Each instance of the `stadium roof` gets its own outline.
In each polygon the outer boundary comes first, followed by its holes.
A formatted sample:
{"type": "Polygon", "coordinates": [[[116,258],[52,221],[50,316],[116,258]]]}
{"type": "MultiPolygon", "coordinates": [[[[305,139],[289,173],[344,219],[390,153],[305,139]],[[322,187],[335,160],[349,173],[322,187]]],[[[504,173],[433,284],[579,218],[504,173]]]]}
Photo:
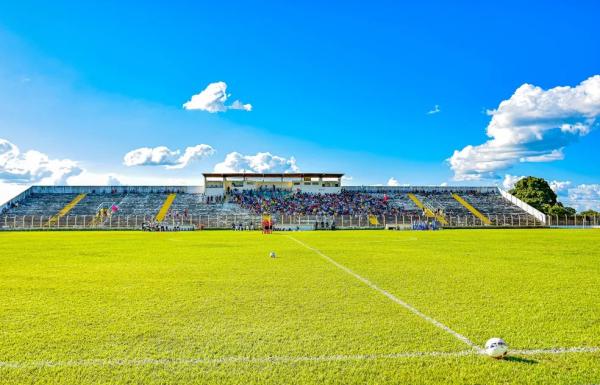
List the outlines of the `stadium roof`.
{"type": "Polygon", "coordinates": [[[340,178],[345,174],[341,173],[203,173],[204,178],[213,178],[218,177],[222,178],[233,177],[263,178],[292,178],[315,177],[336,178],[340,178]]]}

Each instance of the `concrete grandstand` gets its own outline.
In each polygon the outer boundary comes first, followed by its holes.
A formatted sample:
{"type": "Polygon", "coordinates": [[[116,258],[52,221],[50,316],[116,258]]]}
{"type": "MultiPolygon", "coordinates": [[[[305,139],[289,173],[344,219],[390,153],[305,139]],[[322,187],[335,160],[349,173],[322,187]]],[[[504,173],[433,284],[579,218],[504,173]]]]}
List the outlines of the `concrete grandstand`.
{"type": "Polygon", "coordinates": [[[171,226],[184,225],[194,228],[230,228],[242,223],[247,227],[258,226],[261,214],[270,214],[278,226],[307,229],[324,222],[343,228],[381,227],[406,228],[417,222],[434,222],[444,227],[499,226],[522,227],[543,226],[548,223],[545,215],[497,187],[445,186],[341,186],[342,173],[264,174],[234,173],[225,174],[206,173],[204,186],[33,186],[11,200],[1,207],[0,229],[43,229],[96,228],[100,229],[139,228],[145,223],[152,222],[171,226]]]}

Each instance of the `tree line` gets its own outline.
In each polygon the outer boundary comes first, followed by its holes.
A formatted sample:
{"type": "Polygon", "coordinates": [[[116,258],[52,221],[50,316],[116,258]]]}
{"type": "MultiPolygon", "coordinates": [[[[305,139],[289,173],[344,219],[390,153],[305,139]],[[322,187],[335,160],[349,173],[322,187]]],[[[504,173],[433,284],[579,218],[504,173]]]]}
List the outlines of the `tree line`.
{"type": "MultiPolygon", "coordinates": [[[[557,199],[557,194],[553,191],[548,183],[545,179],[531,176],[519,180],[509,192],[509,193],[542,212],[548,215],[557,216],[573,216],[578,213],[575,208],[566,206],[557,199]]],[[[600,212],[590,209],[577,214],[590,217],[595,216],[600,216],[600,212]]]]}

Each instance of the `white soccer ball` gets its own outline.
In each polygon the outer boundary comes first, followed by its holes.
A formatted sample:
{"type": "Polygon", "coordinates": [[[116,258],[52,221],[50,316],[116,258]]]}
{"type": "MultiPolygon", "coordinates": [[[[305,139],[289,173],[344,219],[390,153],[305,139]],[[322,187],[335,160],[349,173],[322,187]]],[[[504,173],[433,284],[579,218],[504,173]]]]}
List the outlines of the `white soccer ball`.
{"type": "Polygon", "coordinates": [[[269,255],[271,258],[275,258],[276,256],[275,252],[273,251],[271,251],[269,255]]]}
{"type": "Polygon", "coordinates": [[[508,350],[508,346],[504,340],[500,338],[491,338],[486,342],[485,347],[485,353],[489,356],[497,359],[502,358],[507,354],[508,350]]]}

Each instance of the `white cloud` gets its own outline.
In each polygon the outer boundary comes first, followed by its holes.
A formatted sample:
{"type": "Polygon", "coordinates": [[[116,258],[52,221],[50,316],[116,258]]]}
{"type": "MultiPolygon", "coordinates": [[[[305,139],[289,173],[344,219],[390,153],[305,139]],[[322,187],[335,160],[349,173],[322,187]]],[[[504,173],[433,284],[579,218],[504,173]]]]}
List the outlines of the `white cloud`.
{"type": "Polygon", "coordinates": [[[27,185],[12,183],[7,183],[1,180],[0,181],[0,205],[5,203],[27,189],[28,187],[27,185]]]}
{"type": "Polygon", "coordinates": [[[448,183],[447,182],[443,182],[439,185],[442,187],[447,187],[448,185],[448,183]]]}
{"type": "Polygon", "coordinates": [[[210,83],[204,90],[197,94],[192,96],[189,101],[183,104],[183,108],[189,110],[199,110],[206,111],[210,113],[224,112],[230,109],[237,110],[252,111],[252,105],[236,100],[231,105],[225,105],[230,96],[227,92],[227,83],[220,81],[220,82],[210,83]]]}
{"type": "Polygon", "coordinates": [[[84,170],[83,174],[68,179],[69,185],[84,186],[116,186],[120,185],[139,186],[182,186],[186,185],[193,186],[198,186],[202,184],[202,179],[201,175],[189,178],[183,177],[167,177],[151,175],[101,173],[84,170]]]}
{"type": "Polygon", "coordinates": [[[239,110],[252,111],[252,105],[248,103],[245,104],[238,100],[236,100],[227,108],[234,110],[239,110]]]}
{"type": "Polygon", "coordinates": [[[7,183],[24,184],[30,183],[49,184],[66,184],[66,180],[70,177],[78,175],[83,171],[75,161],[68,159],[51,159],[44,153],[34,150],[30,150],[23,153],[16,145],[4,139],[0,139],[0,180],[7,183]]]}
{"type": "Polygon", "coordinates": [[[390,177],[387,182],[386,185],[389,186],[394,186],[392,187],[399,186],[410,186],[410,184],[405,183],[401,184],[396,178],[392,177],[390,177]]]}
{"type": "Polygon", "coordinates": [[[598,211],[600,211],[600,184],[582,184],[572,188],[568,189],[568,204],[573,207],[580,211],[591,209],[598,211]]]}
{"type": "Polygon", "coordinates": [[[232,152],[227,154],[223,162],[217,163],[214,168],[214,172],[222,173],[237,172],[248,172],[265,173],[272,172],[279,173],[300,172],[294,157],[286,158],[271,154],[270,152],[260,152],[255,155],[244,155],[238,152],[232,152]]]}
{"type": "Polygon", "coordinates": [[[469,145],[460,150],[456,150],[448,160],[457,180],[478,180],[484,178],[496,178],[498,171],[509,168],[517,163],[530,162],[547,162],[563,159],[565,146],[590,132],[600,115],[600,74],[585,80],[575,87],[563,86],[547,90],[528,84],[521,85],[510,98],[501,102],[496,110],[488,111],[488,115],[492,116],[487,128],[488,141],[480,145],[469,145]]]}
{"type": "Polygon", "coordinates": [[[210,145],[204,144],[200,144],[195,146],[186,148],[183,154],[178,150],[171,150],[165,146],[160,146],[152,148],[146,147],[136,149],[129,152],[124,156],[123,164],[127,166],[163,166],[167,169],[180,169],[185,167],[193,161],[213,155],[215,151],[210,145]]]}
{"type": "Polygon", "coordinates": [[[436,104],[433,109],[427,112],[428,115],[431,115],[436,114],[441,112],[441,108],[440,110],[439,105],[436,104]]]}
{"type": "Polygon", "coordinates": [[[111,186],[118,186],[122,185],[122,183],[119,178],[113,175],[108,175],[107,179],[106,180],[106,185],[111,186]]]}
{"type": "Polygon", "coordinates": [[[58,160],[49,158],[46,154],[33,150],[22,153],[16,145],[4,139],[0,139],[0,204],[16,196],[33,184],[46,185],[121,185],[120,177],[112,174],[102,174],[94,173],[80,167],[76,161],[66,159],[58,160]]]}
{"type": "Polygon", "coordinates": [[[200,144],[192,147],[187,147],[182,156],[177,159],[177,164],[171,166],[167,166],[168,169],[174,169],[183,168],[187,166],[191,162],[195,160],[200,159],[211,156],[216,152],[213,147],[209,145],[205,144],[200,144]]]}
{"type": "Polygon", "coordinates": [[[566,190],[571,184],[571,181],[562,181],[554,180],[549,183],[551,189],[556,193],[566,190]]]}
{"type": "Polygon", "coordinates": [[[502,185],[505,190],[509,190],[512,189],[517,182],[522,179],[526,177],[524,176],[518,176],[514,175],[506,174],[502,183],[502,185]]]}
{"type": "Polygon", "coordinates": [[[69,178],[68,183],[69,185],[80,186],[118,186],[124,184],[122,180],[126,177],[122,175],[118,175],[111,173],[98,173],[86,170],[82,170],[84,171],[80,174],[69,178]]]}

